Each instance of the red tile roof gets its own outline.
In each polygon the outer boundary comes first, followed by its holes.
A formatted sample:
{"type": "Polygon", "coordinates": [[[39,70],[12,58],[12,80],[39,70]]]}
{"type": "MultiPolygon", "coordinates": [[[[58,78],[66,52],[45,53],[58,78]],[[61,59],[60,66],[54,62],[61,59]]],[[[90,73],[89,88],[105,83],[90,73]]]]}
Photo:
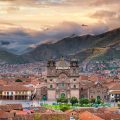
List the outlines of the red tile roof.
{"type": "Polygon", "coordinates": [[[80,114],[80,120],[105,120],[87,111],[86,111],[80,114]]]}
{"type": "Polygon", "coordinates": [[[1,110],[0,111],[0,119],[11,118],[13,117],[13,115],[7,112],[5,112],[1,110]]]}
{"type": "Polygon", "coordinates": [[[8,111],[6,112],[13,110],[22,110],[23,109],[21,104],[9,104],[5,105],[0,105],[0,110],[4,111],[8,111]]]}
{"type": "Polygon", "coordinates": [[[28,90],[32,91],[34,89],[32,87],[28,87],[21,85],[5,85],[1,87],[0,90],[5,91],[30,91],[28,90]]]}

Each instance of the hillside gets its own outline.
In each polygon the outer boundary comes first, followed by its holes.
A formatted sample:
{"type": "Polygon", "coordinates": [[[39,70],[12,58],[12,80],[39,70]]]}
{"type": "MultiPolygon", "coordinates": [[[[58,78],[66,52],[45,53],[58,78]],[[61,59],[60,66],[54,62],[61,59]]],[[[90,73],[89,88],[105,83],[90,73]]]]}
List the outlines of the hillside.
{"type": "Polygon", "coordinates": [[[0,62],[10,63],[24,63],[40,61],[47,60],[51,58],[59,58],[62,56],[69,58],[77,57],[80,61],[81,62],[85,60],[89,61],[92,60],[105,60],[120,59],[120,28],[104,33],[105,34],[95,35],[97,36],[91,35],[78,36],[72,37],[68,37],[58,41],[59,42],[53,43],[47,43],[39,45],[35,48],[29,52],[22,55],[16,55],[12,53],[11,53],[4,49],[0,49],[0,62]]]}
{"type": "Polygon", "coordinates": [[[60,56],[71,57],[76,57],[82,62],[83,60],[90,59],[88,60],[96,59],[109,60],[115,58],[116,58],[120,59],[120,54],[119,56],[120,48],[120,28],[118,29],[117,29],[110,31],[106,33],[95,36],[89,35],[73,37],[69,37],[65,38],[64,39],[52,44],[44,44],[40,45],[35,49],[32,51],[28,53],[23,55],[24,59],[32,61],[47,60],[52,57],[55,58],[59,58],[60,56]]]}
{"type": "Polygon", "coordinates": [[[10,53],[7,51],[3,49],[0,49],[0,64],[6,63],[13,64],[17,64],[26,62],[27,61],[23,61],[25,60],[20,57],[22,56],[15,55],[11,53],[10,53]]]}

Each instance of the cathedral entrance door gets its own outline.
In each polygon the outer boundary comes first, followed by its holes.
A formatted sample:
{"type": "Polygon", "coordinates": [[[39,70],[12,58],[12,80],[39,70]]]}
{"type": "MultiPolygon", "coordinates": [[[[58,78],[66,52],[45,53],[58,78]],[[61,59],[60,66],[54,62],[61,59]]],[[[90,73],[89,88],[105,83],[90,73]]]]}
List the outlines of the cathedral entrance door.
{"type": "Polygon", "coordinates": [[[61,98],[65,98],[65,93],[61,93],[61,98]]]}
{"type": "Polygon", "coordinates": [[[43,101],[46,101],[47,100],[47,96],[45,95],[43,95],[42,98],[43,101]]]}

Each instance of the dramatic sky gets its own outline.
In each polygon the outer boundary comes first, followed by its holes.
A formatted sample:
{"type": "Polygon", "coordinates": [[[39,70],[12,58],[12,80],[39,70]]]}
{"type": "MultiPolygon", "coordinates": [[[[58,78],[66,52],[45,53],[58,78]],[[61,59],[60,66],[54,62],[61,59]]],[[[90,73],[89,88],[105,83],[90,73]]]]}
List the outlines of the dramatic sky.
{"type": "MultiPolygon", "coordinates": [[[[115,28],[120,27],[120,0],[0,0],[0,30],[1,32],[5,32],[11,34],[12,37],[17,35],[18,41],[11,38],[14,42],[15,43],[10,46],[7,47],[13,49],[14,48],[19,47],[28,48],[25,46],[34,46],[39,43],[51,40],[56,40],[61,39],[64,37],[69,36],[73,34],[81,35],[84,34],[98,34],[115,28]],[[28,40],[28,39],[31,35],[33,37],[32,38],[28,40]],[[26,35],[28,37],[25,39],[26,35]],[[25,38],[20,38],[23,37],[25,38]]],[[[9,39],[9,35],[6,37],[2,35],[2,39],[7,41],[9,39]]]]}

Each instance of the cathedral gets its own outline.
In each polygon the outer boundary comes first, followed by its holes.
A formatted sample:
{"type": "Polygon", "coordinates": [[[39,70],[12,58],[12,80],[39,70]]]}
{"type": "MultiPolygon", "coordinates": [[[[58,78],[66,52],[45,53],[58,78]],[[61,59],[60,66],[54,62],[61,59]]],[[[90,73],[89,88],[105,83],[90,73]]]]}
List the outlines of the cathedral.
{"type": "Polygon", "coordinates": [[[74,96],[75,97],[79,98],[79,69],[78,61],[75,59],[74,59],[70,61],[68,61],[63,58],[62,58],[58,61],[56,61],[52,60],[48,61],[47,66],[47,87],[48,89],[47,94],[48,100],[56,100],[56,98],[63,97],[69,98],[74,96]]]}
{"type": "Polygon", "coordinates": [[[102,83],[99,82],[99,80],[97,80],[94,82],[86,79],[82,80],[79,78],[81,77],[79,69],[79,65],[78,60],[74,59],[70,60],[65,60],[63,57],[59,60],[54,60],[52,59],[47,62],[47,73],[45,77],[44,79],[43,77],[43,82],[39,84],[36,86],[36,90],[35,92],[37,97],[35,98],[42,100],[54,101],[58,98],[63,97],[68,98],[75,97],[79,99],[80,98],[96,98],[98,97],[102,99],[102,100],[106,100],[108,92],[108,88],[102,83]]]}

